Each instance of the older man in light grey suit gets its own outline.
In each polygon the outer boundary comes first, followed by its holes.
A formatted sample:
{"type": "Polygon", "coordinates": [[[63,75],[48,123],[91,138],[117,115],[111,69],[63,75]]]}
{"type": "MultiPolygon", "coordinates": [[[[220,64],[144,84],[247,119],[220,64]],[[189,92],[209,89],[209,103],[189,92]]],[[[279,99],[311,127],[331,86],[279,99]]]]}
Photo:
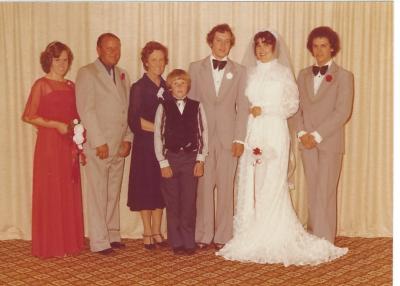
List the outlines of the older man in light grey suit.
{"type": "Polygon", "coordinates": [[[84,149],[88,161],[85,169],[88,182],[87,191],[87,205],[88,227],[91,251],[106,255],[114,253],[113,248],[124,248],[120,235],[120,224],[119,201],[125,157],[130,153],[132,134],[127,124],[127,118],[130,84],[127,72],[116,66],[120,58],[121,43],[119,38],[111,33],[105,33],[98,38],[97,45],[98,58],[95,62],[81,68],[78,72],[76,83],[76,91],[77,109],[87,133],[87,142],[84,149]]]}
{"type": "Polygon", "coordinates": [[[302,157],[308,188],[308,221],[307,226],[309,231],[334,243],[336,232],[337,210],[337,187],[341,169],[344,149],[345,124],[351,116],[354,93],[353,80],[353,74],[339,66],[332,59],[339,50],[339,37],[330,27],[317,27],[309,34],[307,47],[316,60],[316,64],[300,71],[298,78],[298,84],[300,96],[300,106],[295,118],[302,157]]]}
{"type": "Polygon", "coordinates": [[[227,24],[222,24],[214,27],[207,35],[207,41],[211,49],[211,55],[202,60],[190,64],[189,71],[192,80],[191,89],[188,96],[193,99],[200,101],[203,105],[206,113],[209,136],[209,154],[205,161],[204,175],[199,181],[197,197],[197,210],[195,239],[199,248],[206,248],[213,241],[216,248],[220,249],[226,242],[232,238],[233,230],[233,191],[234,177],[238,158],[243,152],[247,120],[249,112],[249,103],[244,93],[246,81],[246,72],[244,67],[232,61],[227,57],[235,40],[233,32],[227,24]],[[214,190],[216,186],[217,192],[217,199],[216,212],[214,206],[214,190]]]}

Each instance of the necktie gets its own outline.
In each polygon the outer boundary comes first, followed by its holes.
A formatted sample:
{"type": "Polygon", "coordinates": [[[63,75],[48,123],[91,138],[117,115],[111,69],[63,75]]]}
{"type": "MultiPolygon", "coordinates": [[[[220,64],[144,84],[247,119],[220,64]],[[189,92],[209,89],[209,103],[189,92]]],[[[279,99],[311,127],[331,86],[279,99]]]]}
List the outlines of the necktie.
{"type": "Polygon", "coordinates": [[[317,66],[313,66],[312,69],[314,76],[316,76],[319,72],[322,76],[323,75],[327,72],[328,68],[328,65],[325,65],[321,67],[317,66]]]}
{"type": "Polygon", "coordinates": [[[224,68],[227,63],[227,61],[222,61],[214,59],[212,60],[213,64],[213,68],[215,69],[219,68],[217,69],[220,70],[224,69],[224,68]]]}

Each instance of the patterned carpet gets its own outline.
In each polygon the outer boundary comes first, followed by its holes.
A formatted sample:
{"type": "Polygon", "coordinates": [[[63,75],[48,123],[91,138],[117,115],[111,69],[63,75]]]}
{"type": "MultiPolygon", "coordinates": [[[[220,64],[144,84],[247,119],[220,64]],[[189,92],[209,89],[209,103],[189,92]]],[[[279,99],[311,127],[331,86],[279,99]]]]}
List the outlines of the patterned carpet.
{"type": "Polygon", "coordinates": [[[286,268],[282,265],[264,265],[226,261],[222,258],[214,256],[214,250],[198,251],[194,256],[176,256],[168,249],[150,251],[143,249],[141,240],[124,240],[127,246],[124,250],[118,250],[116,255],[110,256],[102,256],[86,250],[78,256],[43,260],[30,256],[30,241],[16,240],[0,241],[0,285],[154,285],[299,285],[377,285],[381,286],[392,285],[392,238],[355,238],[339,237],[335,243],[339,246],[345,246],[349,247],[349,253],[344,257],[333,262],[312,267],[308,266],[297,267],[291,266],[286,268]]]}

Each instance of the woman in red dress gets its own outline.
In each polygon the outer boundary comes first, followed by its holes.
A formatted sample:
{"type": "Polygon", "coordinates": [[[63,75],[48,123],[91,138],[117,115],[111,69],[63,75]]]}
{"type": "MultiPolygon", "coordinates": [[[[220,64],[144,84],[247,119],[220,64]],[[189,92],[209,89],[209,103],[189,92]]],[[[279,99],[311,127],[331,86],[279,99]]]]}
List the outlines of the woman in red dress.
{"type": "Polygon", "coordinates": [[[72,121],[79,118],[76,108],[74,83],[63,78],[72,64],[73,56],[68,46],[59,42],[51,42],[40,56],[42,68],[46,75],[35,82],[32,87],[31,92],[24,111],[23,120],[37,127],[37,139],[35,148],[33,174],[32,215],[32,255],[43,258],[70,255],[79,253],[84,248],[83,216],[79,164],[79,152],[77,146],[72,140],[73,132],[71,132],[72,121]]]}

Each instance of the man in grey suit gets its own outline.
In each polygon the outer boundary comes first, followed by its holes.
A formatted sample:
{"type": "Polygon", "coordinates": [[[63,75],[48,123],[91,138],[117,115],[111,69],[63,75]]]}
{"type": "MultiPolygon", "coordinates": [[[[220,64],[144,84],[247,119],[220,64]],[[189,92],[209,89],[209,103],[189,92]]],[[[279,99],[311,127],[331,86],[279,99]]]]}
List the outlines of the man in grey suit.
{"type": "Polygon", "coordinates": [[[87,133],[87,142],[84,149],[87,159],[87,164],[85,168],[88,183],[87,190],[87,205],[88,227],[91,251],[106,255],[114,253],[113,248],[124,248],[120,235],[120,224],[119,201],[125,157],[129,154],[133,135],[127,125],[127,118],[130,84],[127,72],[116,66],[120,58],[121,45],[120,40],[117,36],[111,33],[106,33],[99,36],[97,43],[98,60],[81,68],[78,73],[76,80],[76,93],[77,109],[87,133]]]}
{"type": "Polygon", "coordinates": [[[307,48],[315,58],[316,64],[300,71],[298,78],[298,83],[300,99],[300,107],[294,118],[297,123],[297,136],[300,142],[299,146],[302,152],[302,159],[307,183],[308,205],[308,230],[315,235],[322,237],[334,243],[336,233],[337,211],[337,187],[341,170],[344,149],[345,125],[351,116],[354,93],[353,74],[339,66],[332,59],[337,53],[340,48],[338,35],[331,28],[322,26],[314,29],[308,36],[307,48]]]}
{"type": "Polygon", "coordinates": [[[246,82],[246,73],[245,68],[229,59],[228,55],[235,41],[234,35],[228,24],[222,24],[214,27],[207,35],[207,42],[211,49],[211,55],[199,61],[191,63],[189,68],[192,84],[188,97],[201,102],[205,109],[209,134],[209,154],[205,161],[204,176],[199,180],[197,198],[197,210],[195,239],[199,248],[206,248],[213,241],[216,248],[220,249],[226,242],[232,238],[233,230],[233,201],[234,179],[238,157],[243,154],[247,120],[249,112],[249,103],[244,93],[246,82]],[[216,186],[217,192],[217,203],[215,212],[214,205],[214,190],[216,186]]]}

